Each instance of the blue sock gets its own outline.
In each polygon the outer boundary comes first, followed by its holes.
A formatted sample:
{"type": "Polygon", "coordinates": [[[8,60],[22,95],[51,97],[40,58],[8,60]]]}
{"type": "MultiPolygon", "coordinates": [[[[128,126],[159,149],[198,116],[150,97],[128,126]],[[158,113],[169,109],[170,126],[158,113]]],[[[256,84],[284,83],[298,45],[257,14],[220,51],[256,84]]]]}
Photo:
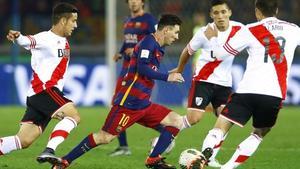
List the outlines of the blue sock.
{"type": "Polygon", "coordinates": [[[128,146],[127,142],[126,131],[124,131],[120,133],[118,137],[120,147],[121,146],[126,146],[127,147],[128,146]]]}
{"type": "Polygon", "coordinates": [[[89,135],[85,138],[75,147],[74,147],[72,151],[71,151],[65,156],[62,158],[68,161],[70,163],[81,156],[85,153],[92,149],[93,148],[97,146],[94,140],[93,135],[94,134],[91,134],[89,135]]]}
{"type": "Polygon", "coordinates": [[[157,143],[152,152],[150,155],[150,157],[156,157],[163,153],[167,148],[174,138],[173,134],[169,131],[165,129],[161,132],[161,133],[157,143]]]}
{"type": "Polygon", "coordinates": [[[156,127],[155,126],[155,130],[159,132],[160,133],[162,133],[164,130],[165,126],[164,126],[160,124],[156,127]]]}

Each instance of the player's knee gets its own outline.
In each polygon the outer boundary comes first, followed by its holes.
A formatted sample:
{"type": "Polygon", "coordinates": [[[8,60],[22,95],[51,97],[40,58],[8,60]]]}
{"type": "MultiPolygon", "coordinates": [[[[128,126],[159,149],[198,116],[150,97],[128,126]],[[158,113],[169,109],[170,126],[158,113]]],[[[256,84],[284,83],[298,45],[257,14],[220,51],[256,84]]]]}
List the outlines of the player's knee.
{"type": "Polygon", "coordinates": [[[96,134],[94,134],[94,138],[97,145],[102,144],[107,144],[111,142],[116,136],[114,136],[108,133],[104,132],[100,132],[96,134]]]}
{"type": "Polygon", "coordinates": [[[202,112],[190,111],[189,113],[188,111],[187,118],[188,120],[191,125],[197,124],[202,118],[203,114],[202,112]]]}
{"type": "Polygon", "coordinates": [[[30,147],[30,145],[34,142],[32,141],[35,141],[30,138],[20,138],[20,142],[22,147],[22,149],[26,149],[26,148],[30,147]]]}
{"type": "Polygon", "coordinates": [[[271,128],[267,127],[265,128],[255,128],[253,132],[255,134],[262,138],[268,134],[271,130],[271,128]]]}

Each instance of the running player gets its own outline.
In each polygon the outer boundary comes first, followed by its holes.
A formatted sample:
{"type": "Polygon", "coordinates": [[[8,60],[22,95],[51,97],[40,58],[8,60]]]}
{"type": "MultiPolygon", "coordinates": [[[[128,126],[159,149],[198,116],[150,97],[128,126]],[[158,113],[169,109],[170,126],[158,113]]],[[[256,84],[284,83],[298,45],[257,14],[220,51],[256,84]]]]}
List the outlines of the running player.
{"type": "Polygon", "coordinates": [[[26,103],[27,107],[21,122],[20,130],[16,135],[0,138],[0,156],[9,153],[14,150],[18,150],[28,148],[42,133],[52,118],[60,120],[55,127],[49,138],[49,140],[45,150],[37,157],[37,161],[41,163],[48,161],[53,156],[57,146],[63,142],[68,136],[71,131],[77,126],[80,121],[80,116],[73,102],[64,96],[62,89],[64,84],[65,76],[70,58],[70,46],[67,39],[77,27],[77,19],[78,11],[76,7],[67,3],[59,3],[53,8],[52,21],[52,28],[48,31],[41,32],[35,35],[22,36],[21,32],[10,30],[7,36],[7,39],[31,51],[31,64],[33,76],[31,82],[26,103]]]}

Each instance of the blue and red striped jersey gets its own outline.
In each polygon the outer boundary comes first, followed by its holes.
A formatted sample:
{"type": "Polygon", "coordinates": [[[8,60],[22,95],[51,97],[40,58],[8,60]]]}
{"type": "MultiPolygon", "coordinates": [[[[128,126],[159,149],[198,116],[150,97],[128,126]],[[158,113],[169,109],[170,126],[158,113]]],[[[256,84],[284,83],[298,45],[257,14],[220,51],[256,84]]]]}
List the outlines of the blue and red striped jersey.
{"type": "Polygon", "coordinates": [[[141,109],[146,107],[151,104],[150,98],[154,84],[154,80],[160,80],[167,81],[168,77],[167,73],[157,72],[160,66],[160,62],[164,54],[164,48],[160,46],[153,35],[148,35],[135,46],[133,55],[132,55],[129,66],[128,71],[122,83],[122,88],[118,91],[117,96],[114,101],[114,105],[118,105],[123,106],[127,108],[136,110],[137,109],[141,109]]]}
{"type": "Polygon", "coordinates": [[[121,72],[119,76],[120,77],[124,77],[127,72],[130,60],[130,56],[129,56],[125,54],[125,50],[128,48],[134,48],[137,43],[142,39],[143,39],[145,35],[148,35],[155,32],[156,30],[157,21],[155,17],[148,13],[144,13],[143,15],[135,17],[130,17],[126,18],[123,25],[124,31],[124,41],[120,50],[119,53],[122,54],[123,59],[123,63],[121,72]]]}

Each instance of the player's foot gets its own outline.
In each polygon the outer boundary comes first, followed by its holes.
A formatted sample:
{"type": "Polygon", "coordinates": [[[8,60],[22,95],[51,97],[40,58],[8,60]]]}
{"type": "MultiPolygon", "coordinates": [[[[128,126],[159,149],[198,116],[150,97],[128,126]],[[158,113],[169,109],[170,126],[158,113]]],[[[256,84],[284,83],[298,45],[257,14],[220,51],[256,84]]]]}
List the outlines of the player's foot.
{"type": "Polygon", "coordinates": [[[210,167],[217,168],[223,167],[222,166],[217,159],[210,159],[208,163],[209,168],[210,167]]]}
{"type": "Polygon", "coordinates": [[[202,153],[202,155],[201,155],[197,158],[192,161],[191,162],[187,167],[187,169],[203,169],[208,162],[208,159],[212,156],[213,150],[210,148],[206,148],[202,153]]]}
{"type": "Polygon", "coordinates": [[[64,169],[68,167],[70,165],[68,161],[64,159],[62,159],[60,163],[55,164],[50,168],[53,169],[64,169]]]}
{"type": "Polygon", "coordinates": [[[166,159],[163,157],[160,156],[156,157],[148,157],[145,162],[146,167],[152,169],[176,169],[176,167],[172,165],[167,163],[164,160],[166,159]]]}
{"type": "Polygon", "coordinates": [[[52,164],[55,164],[60,163],[61,159],[55,156],[54,150],[50,148],[46,148],[36,159],[39,163],[43,163],[48,162],[52,164]]]}
{"type": "Polygon", "coordinates": [[[131,150],[130,152],[129,147],[125,146],[121,146],[117,148],[115,150],[109,154],[109,156],[113,157],[116,156],[122,156],[123,154],[123,156],[127,155],[131,155],[131,150]]]}

